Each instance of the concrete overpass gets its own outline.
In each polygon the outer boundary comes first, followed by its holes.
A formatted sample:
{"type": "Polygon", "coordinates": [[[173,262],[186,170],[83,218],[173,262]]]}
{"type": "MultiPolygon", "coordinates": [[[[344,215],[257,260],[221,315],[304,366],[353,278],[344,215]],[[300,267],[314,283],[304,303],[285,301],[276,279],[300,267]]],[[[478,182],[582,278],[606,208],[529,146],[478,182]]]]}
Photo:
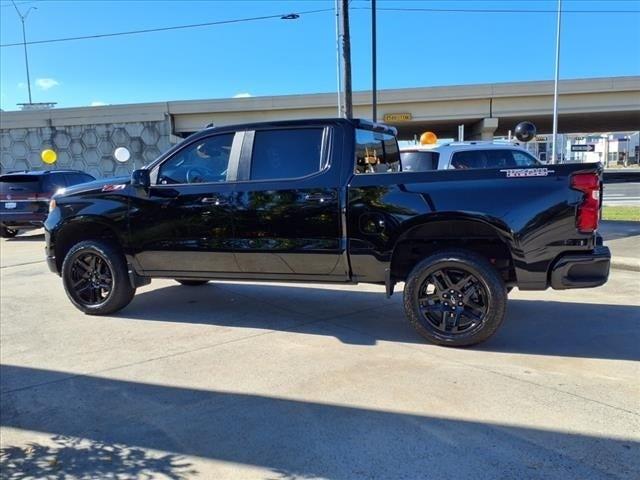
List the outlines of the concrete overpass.
{"type": "MultiPolygon", "coordinates": [[[[552,124],[553,82],[549,81],[526,82],[384,90],[379,92],[378,116],[381,122],[385,115],[394,114],[407,120],[389,120],[399,129],[400,137],[409,138],[426,130],[433,130],[441,136],[456,136],[458,125],[463,124],[470,138],[490,138],[494,135],[504,135],[522,120],[534,121],[541,133],[550,133],[552,124]]],[[[640,77],[614,77],[561,81],[559,89],[559,131],[566,133],[629,130],[640,129],[640,77]]],[[[169,102],[168,111],[172,115],[176,132],[191,132],[210,122],[218,125],[275,119],[326,117],[336,115],[336,94],[314,94],[310,95],[247,98],[223,100],[169,102]]],[[[371,117],[371,92],[355,92],[354,97],[354,116],[366,118],[371,117]]]]}
{"type": "MultiPolygon", "coordinates": [[[[80,168],[101,176],[124,173],[151,160],[181,137],[202,128],[207,124],[223,125],[256,121],[337,116],[336,93],[165,102],[28,111],[0,112],[0,164],[3,170],[18,168],[43,168],[38,156],[42,148],[54,148],[59,154],[58,166],[80,168]],[[128,165],[114,164],[112,153],[116,146],[126,146],[134,153],[128,165]]],[[[465,124],[466,139],[489,139],[496,135],[504,135],[520,121],[529,119],[537,125],[539,133],[550,133],[551,127],[553,82],[548,81],[524,82],[383,90],[379,92],[379,121],[387,115],[393,116],[386,122],[397,126],[401,138],[407,139],[426,130],[432,130],[442,137],[456,137],[458,125],[465,124]]],[[[640,130],[640,76],[569,80],[560,82],[559,117],[559,133],[625,131],[640,130]]],[[[354,92],[354,116],[368,118],[371,114],[371,92],[354,92]]]]}

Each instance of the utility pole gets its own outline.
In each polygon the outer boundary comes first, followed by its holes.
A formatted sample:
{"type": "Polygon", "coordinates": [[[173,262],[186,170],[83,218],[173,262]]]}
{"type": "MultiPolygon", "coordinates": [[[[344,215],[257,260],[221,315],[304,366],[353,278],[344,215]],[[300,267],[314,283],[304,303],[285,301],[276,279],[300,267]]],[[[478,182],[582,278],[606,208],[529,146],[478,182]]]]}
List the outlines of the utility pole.
{"type": "Polygon", "coordinates": [[[22,26],[23,42],[24,53],[27,81],[28,92],[29,100],[29,104],[32,104],[32,99],[30,81],[29,67],[28,60],[26,40],[25,25],[25,21],[27,17],[31,10],[37,9],[37,7],[30,7],[23,16],[17,6],[14,0],[11,1],[17,13],[20,18],[22,26]]]}
{"type": "Polygon", "coordinates": [[[336,18],[335,22],[336,36],[336,63],[337,85],[337,106],[338,116],[341,117],[342,115],[342,83],[341,60],[340,49],[341,51],[341,42],[340,19],[340,11],[339,0],[335,0],[335,12],[336,18]]]}
{"type": "Polygon", "coordinates": [[[377,122],[377,43],[376,36],[377,38],[376,15],[376,0],[371,0],[372,16],[371,20],[372,20],[371,32],[372,36],[372,118],[373,122],[377,122]]]}
{"type": "Polygon", "coordinates": [[[349,119],[353,118],[352,92],[351,73],[350,39],[349,20],[349,4],[348,0],[340,0],[342,27],[342,62],[344,97],[343,105],[345,118],[349,119]]]}
{"type": "Polygon", "coordinates": [[[557,155],[558,123],[558,92],[559,74],[560,56],[561,22],[562,0],[558,0],[557,5],[557,18],[556,41],[555,68],[554,93],[553,112],[553,139],[552,148],[551,163],[558,163],[557,155]]]}

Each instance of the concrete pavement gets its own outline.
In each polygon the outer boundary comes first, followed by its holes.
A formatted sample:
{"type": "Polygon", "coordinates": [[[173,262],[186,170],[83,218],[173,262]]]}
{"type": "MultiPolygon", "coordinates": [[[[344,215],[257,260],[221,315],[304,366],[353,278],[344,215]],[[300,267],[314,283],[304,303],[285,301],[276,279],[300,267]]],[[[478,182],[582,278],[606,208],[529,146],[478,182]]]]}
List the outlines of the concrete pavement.
{"type": "Polygon", "coordinates": [[[387,301],[380,286],[356,286],[213,283],[203,287],[184,287],[164,279],[143,288],[128,308],[111,317],[88,317],[75,310],[66,298],[59,278],[47,272],[44,263],[23,262],[40,254],[41,242],[2,241],[0,280],[0,442],[2,475],[65,478],[116,477],[244,479],[261,478],[402,479],[636,478],[640,467],[640,284],[637,273],[614,269],[610,282],[600,289],[557,292],[512,292],[504,327],[491,341],[473,349],[447,349],[427,344],[409,328],[402,315],[400,294],[387,301]]]}
{"type": "Polygon", "coordinates": [[[604,237],[605,245],[609,246],[612,253],[612,268],[623,269],[638,272],[640,272],[640,222],[610,221],[604,221],[600,223],[599,233],[604,237]]]}

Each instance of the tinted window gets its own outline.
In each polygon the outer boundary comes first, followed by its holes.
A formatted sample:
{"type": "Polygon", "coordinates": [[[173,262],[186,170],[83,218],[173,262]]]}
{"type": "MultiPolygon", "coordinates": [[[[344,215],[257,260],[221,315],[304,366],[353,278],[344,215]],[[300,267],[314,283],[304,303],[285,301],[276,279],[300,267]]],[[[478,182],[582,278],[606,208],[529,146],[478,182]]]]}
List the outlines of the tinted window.
{"type": "Polygon", "coordinates": [[[0,193],[4,195],[15,193],[19,194],[28,193],[35,193],[42,192],[40,185],[39,177],[31,175],[5,175],[0,178],[0,193]]]}
{"type": "Polygon", "coordinates": [[[379,173],[396,172],[400,171],[400,155],[397,144],[396,138],[392,135],[366,130],[357,129],[356,132],[356,173],[379,173]]]}
{"type": "Polygon", "coordinates": [[[323,128],[310,128],[308,129],[291,129],[256,131],[254,138],[250,179],[255,180],[294,178],[302,177],[320,171],[322,167],[322,150],[323,128]]]}
{"type": "Polygon", "coordinates": [[[521,166],[528,166],[537,165],[537,161],[532,157],[522,152],[506,149],[498,149],[494,150],[472,150],[454,153],[451,165],[456,169],[491,168],[511,168],[521,166]],[[517,160],[514,158],[514,154],[518,155],[517,160]]]}
{"type": "Polygon", "coordinates": [[[222,182],[226,181],[229,160],[234,133],[215,136],[200,140],[184,148],[160,166],[157,184],[184,184],[199,183],[222,182]]]}
{"type": "Polygon", "coordinates": [[[411,172],[437,170],[439,159],[439,152],[421,151],[407,151],[400,153],[401,159],[402,171],[411,172]]]}
{"type": "Polygon", "coordinates": [[[90,175],[82,173],[72,173],[66,175],[67,185],[70,186],[93,181],[96,179],[90,175]]]}
{"type": "Polygon", "coordinates": [[[44,176],[43,183],[43,191],[48,192],[55,193],[58,189],[63,188],[67,186],[65,179],[65,174],[59,173],[53,173],[44,176]]]}
{"type": "Polygon", "coordinates": [[[537,159],[528,153],[516,150],[512,151],[514,161],[516,166],[520,167],[539,166],[540,164],[537,159]]]}

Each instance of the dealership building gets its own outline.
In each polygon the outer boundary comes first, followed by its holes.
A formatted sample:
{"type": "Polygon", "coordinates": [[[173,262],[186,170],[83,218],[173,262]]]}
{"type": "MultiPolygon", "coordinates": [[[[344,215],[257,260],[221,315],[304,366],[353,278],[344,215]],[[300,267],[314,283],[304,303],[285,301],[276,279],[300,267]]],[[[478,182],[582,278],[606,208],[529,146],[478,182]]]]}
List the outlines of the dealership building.
{"type": "MultiPolygon", "coordinates": [[[[217,126],[263,121],[308,118],[338,117],[336,93],[182,101],[72,108],[50,108],[0,112],[0,171],[54,168],[71,168],[85,171],[97,177],[125,175],[149,162],[178,141],[212,123],[217,126]],[[42,162],[43,150],[54,150],[56,159],[53,167],[42,162]],[[114,152],[118,147],[124,147],[132,154],[125,161],[117,161],[114,152]]],[[[465,140],[490,140],[496,137],[506,137],[519,121],[528,120],[537,125],[539,136],[529,147],[543,160],[548,154],[552,121],[553,81],[522,82],[383,90],[378,92],[379,120],[397,126],[400,139],[410,139],[429,129],[442,138],[456,138],[459,125],[464,125],[465,140]]],[[[559,129],[562,134],[561,150],[564,161],[608,161],[611,166],[619,161],[638,163],[638,130],[640,126],[640,76],[570,80],[561,81],[559,91],[559,129]]],[[[371,92],[354,92],[354,117],[371,118],[371,92]]]]}

